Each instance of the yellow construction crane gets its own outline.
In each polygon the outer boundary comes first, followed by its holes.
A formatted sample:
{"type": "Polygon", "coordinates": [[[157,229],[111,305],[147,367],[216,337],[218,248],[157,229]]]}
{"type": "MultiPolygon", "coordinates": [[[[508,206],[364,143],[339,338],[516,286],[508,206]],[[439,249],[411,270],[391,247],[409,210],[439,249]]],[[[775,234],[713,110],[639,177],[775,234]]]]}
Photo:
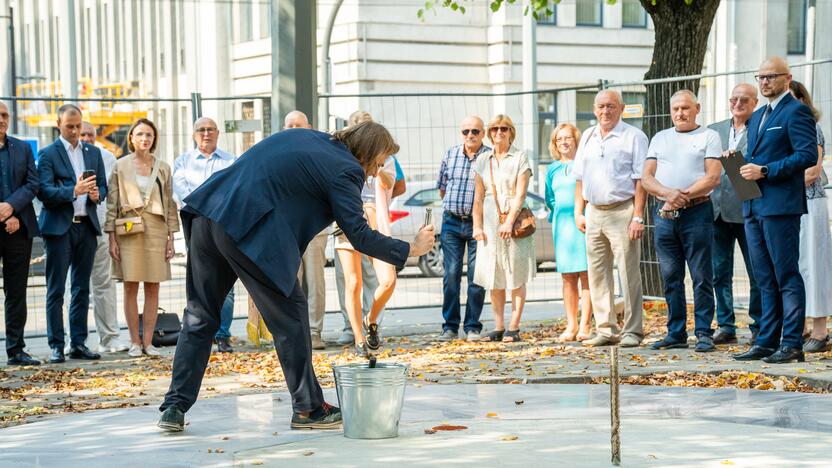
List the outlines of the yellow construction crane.
{"type": "MultiPolygon", "coordinates": [[[[135,97],[139,90],[138,82],[124,83],[96,84],[88,78],[81,78],[79,82],[79,98],[113,99],[110,101],[79,101],[85,119],[97,127],[97,141],[117,157],[121,156],[122,151],[120,146],[110,141],[107,137],[121,128],[131,126],[138,118],[147,118],[147,111],[139,108],[139,103],[122,101],[126,98],[135,97]]],[[[30,127],[53,128],[57,119],[57,109],[66,102],[59,100],[39,100],[38,98],[63,98],[60,81],[41,80],[17,86],[16,95],[22,98],[31,96],[32,100],[19,100],[19,112],[30,127]]]]}

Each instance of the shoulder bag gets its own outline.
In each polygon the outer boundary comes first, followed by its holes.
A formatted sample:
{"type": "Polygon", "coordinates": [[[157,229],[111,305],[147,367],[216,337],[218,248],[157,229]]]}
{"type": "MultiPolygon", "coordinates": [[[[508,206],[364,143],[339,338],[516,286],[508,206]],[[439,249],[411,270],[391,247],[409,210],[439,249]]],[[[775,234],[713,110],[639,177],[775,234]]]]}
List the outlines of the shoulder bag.
{"type": "Polygon", "coordinates": [[[153,187],[158,174],[160,163],[160,158],[156,158],[152,171],[143,195],[143,199],[144,203],[141,210],[132,209],[130,210],[134,216],[125,216],[125,212],[115,220],[115,231],[118,236],[123,236],[132,235],[144,232],[145,228],[142,219],[142,215],[149,203],[153,187]]]}
{"type": "MultiPolygon", "coordinates": [[[[536,230],[536,220],[531,210],[527,207],[522,207],[519,212],[513,224],[512,233],[512,238],[523,238],[531,236],[536,230]]],[[[499,203],[499,199],[494,180],[493,165],[493,157],[489,160],[490,166],[491,184],[500,224],[503,224],[508,213],[502,211],[499,203]]]]}

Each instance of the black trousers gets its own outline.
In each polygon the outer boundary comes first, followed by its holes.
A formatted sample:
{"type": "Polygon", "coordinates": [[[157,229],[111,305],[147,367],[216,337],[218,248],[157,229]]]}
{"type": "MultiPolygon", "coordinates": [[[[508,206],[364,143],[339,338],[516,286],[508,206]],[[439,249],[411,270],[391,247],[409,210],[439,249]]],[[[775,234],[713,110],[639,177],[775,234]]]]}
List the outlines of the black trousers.
{"type": "Polygon", "coordinates": [[[27,317],[26,292],[32,246],[32,240],[28,238],[26,228],[21,225],[20,229],[11,235],[6,232],[4,224],[0,222],[0,259],[2,259],[3,285],[5,300],[5,317],[6,351],[8,357],[12,357],[19,352],[23,351],[25,344],[23,336],[27,317]]]}
{"type": "Polygon", "coordinates": [[[190,219],[189,248],[186,275],[187,304],[174,358],[172,381],[160,410],[175,406],[186,413],[196,401],[212,348],[212,343],[220,323],[220,314],[225,298],[238,277],[251,296],[275,341],[275,346],[292,400],[294,412],[312,411],[323,404],[323,394],[313,370],[307,301],[298,282],[289,297],[283,296],[269,278],[246,256],[238,249],[234,242],[219,225],[207,218],[198,216],[190,219]]]}

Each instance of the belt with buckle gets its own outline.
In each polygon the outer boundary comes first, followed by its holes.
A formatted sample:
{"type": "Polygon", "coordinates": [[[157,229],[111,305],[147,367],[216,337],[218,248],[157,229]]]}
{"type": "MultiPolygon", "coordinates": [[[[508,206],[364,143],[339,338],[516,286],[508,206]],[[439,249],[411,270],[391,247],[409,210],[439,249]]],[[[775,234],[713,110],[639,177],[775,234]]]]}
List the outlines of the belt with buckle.
{"type": "Polygon", "coordinates": [[[621,201],[603,205],[599,204],[592,204],[591,206],[596,209],[605,210],[611,210],[619,207],[633,200],[634,199],[630,198],[629,199],[621,201]]]}
{"type": "Polygon", "coordinates": [[[472,215],[460,215],[448,211],[447,213],[451,216],[458,219],[463,221],[467,221],[472,219],[472,215]]]}
{"type": "Polygon", "coordinates": [[[673,220],[678,219],[681,215],[683,210],[711,201],[709,196],[703,196],[691,200],[682,208],[674,210],[666,210],[658,209],[657,214],[660,218],[673,220]]]}
{"type": "Polygon", "coordinates": [[[79,224],[86,220],[87,216],[73,216],[72,221],[72,223],[77,224],[79,224]]]}

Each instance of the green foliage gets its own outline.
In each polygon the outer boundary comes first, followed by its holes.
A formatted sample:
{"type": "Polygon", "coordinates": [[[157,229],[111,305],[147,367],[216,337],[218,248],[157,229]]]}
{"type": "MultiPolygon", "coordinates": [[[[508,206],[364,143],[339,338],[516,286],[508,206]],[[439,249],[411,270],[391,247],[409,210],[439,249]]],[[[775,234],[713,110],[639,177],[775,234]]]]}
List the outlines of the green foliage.
{"type": "MultiPolygon", "coordinates": [[[[464,4],[472,0],[426,0],[423,8],[420,8],[417,12],[417,16],[424,21],[424,14],[428,11],[435,11],[435,7],[447,8],[464,14],[466,10],[464,4]]],[[[536,20],[542,17],[553,15],[552,7],[560,3],[560,0],[529,0],[524,10],[524,15],[531,14],[536,20]]],[[[491,0],[488,7],[495,13],[501,9],[504,4],[514,4],[518,0],[491,0]]],[[[614,5],[618,0],[606,0],[607,4],[614,5]]],[[[684,0],[686,5],[691,5],[694,0],[684,0]]],[[[658,0],[651,0],[651,4],[655,6],[658,0]]]]}

